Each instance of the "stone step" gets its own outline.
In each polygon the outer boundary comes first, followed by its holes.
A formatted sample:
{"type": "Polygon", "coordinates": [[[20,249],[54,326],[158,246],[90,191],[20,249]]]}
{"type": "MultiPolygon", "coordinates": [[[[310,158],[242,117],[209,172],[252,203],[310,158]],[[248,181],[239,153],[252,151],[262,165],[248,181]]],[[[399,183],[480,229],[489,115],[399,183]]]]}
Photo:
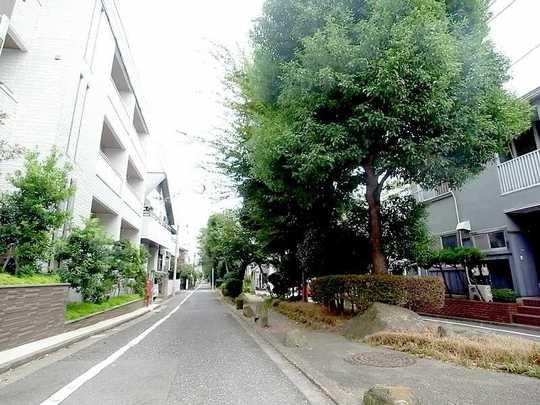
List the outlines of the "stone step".
{"type": "Polygon", "coordinates": [[[527,306],[536,307],[540,307],[540,298],[524,298],[522,301],[522,305],[527,306]]]}
{"type": "Polygon", "coordinates": [[[540,316],[536,315],[518,314],[514,314],[513,316],[513,320],[516,324],[517,323],[534,326],[540,326],[540,316]]]}
{"type": "Polygon", "coordinates": [[[520,314],[524,314],[540,316],[540,307],[532,306],[518,306],[517,309],[517,313],[520,314]]]}

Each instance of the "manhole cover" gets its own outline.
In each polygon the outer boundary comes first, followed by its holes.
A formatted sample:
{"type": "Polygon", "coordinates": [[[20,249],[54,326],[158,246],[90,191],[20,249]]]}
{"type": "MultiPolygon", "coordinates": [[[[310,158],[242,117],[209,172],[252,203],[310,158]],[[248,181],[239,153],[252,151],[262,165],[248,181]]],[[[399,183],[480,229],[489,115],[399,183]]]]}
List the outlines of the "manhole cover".
{"type": "Polygon", "coordinates": [[[352,362],[356,364],[368,366],[387,368],[393,368],[406,367],[415,364],[416,360],[410,356],[397,352],[372,352],[370,353],[357,353],[352,356],[352,362]]]}

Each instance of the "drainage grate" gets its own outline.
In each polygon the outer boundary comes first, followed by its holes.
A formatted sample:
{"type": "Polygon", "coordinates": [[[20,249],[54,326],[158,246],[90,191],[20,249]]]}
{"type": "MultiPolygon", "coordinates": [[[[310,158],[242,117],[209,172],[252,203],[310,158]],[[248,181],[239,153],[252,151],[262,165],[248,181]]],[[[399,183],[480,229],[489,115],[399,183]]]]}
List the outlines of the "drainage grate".
{"type": "Polygon", "coordinates": [[[416,360],[412,357],[402,353],[396,352],[371,352],[369,353],[357,353],[352,356],[352,363],[360,365],[385,368],[395,368],[411,366],[415,364],[416,360]]]}

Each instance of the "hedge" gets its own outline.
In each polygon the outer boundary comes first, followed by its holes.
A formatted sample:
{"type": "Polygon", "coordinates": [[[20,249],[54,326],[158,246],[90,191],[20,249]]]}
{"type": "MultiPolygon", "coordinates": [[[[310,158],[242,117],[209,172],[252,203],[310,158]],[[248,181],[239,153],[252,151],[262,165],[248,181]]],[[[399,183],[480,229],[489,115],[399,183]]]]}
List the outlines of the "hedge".
{"type": "Polygon", "coordinates": [[[222,292],[224,296],[229,296],[233,298],[235,298],[241,294],[242,292],[243,284],[242,280],[236,279],[230,279],[225,281],[224,281],[222,285],[222,292]]]}
{"type": "Polygon", "coordinates": [[[387,275],[337,275],[315,278],[311,283],[312,296],[313,300],[325,306],[333,312],[342,313],[347,309],[353,312],[362,312],[374,302],[378,302],[405,307],[415,311],[423,311],[441,308],[444,304],[445,289],[442,280],[436,277],[410,277],[387,275]]]}

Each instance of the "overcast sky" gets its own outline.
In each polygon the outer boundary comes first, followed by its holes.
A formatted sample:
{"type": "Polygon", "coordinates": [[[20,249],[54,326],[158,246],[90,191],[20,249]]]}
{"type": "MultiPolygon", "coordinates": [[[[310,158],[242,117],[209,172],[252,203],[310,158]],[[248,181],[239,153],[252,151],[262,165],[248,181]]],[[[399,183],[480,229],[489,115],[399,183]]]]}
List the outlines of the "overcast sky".
{"type": "Polygon", "coordinates": [[[176,221],[182,228],[182,242],[193,254],[199,229],[205,224],[209,214],[235,204],[232,200],[219,202],[215,199],[213,183],[220,182],[202,167],[208,159],[209,147],[196,139],[202,138],[209,141],[216,133],[216,128],[223,127],[223,109],[221,105],[221,80],[223,76],[222,68],[212,58],[213,43],[218,43],[232,49],[247,49],[249,45],[249,33],[253,20],[260,14],[263,0],[198,0],[190,1],[168,0],[119,0],[120,11],[138,72],[145,100],[149,108],[149,119],[155,139],[161,143],[176,202],[176,221]],[[187,136],[180,135],[176,131],[186,132],[187,136]]]}

